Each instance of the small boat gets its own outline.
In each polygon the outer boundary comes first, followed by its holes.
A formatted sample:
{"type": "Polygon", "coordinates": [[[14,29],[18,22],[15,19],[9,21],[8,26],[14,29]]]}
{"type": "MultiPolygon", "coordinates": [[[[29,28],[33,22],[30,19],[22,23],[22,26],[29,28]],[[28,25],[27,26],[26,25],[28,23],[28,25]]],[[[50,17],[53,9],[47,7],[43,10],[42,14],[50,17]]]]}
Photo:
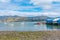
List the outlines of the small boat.
{"type": "Polygon", "coordinates": [[[57,18],[53,20],[53,24],[57,25],[55,24],[59,25],[58,24],[60,25],[60,18],[57,18]]]}
{"type": "Polygon", "coordinates": [[[34,24],[36,25],[40,25],[42,23],[38,22],[36,23],[34,24]]]}

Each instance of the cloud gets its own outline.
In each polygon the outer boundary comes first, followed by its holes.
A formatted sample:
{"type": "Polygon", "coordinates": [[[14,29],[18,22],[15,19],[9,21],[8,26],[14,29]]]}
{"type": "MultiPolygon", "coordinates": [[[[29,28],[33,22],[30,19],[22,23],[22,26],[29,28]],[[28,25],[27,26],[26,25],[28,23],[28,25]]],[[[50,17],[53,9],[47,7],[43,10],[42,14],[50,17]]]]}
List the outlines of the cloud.
{"type": "Polygon", "coordinates": [[[51,17],[59,17],[60,16],[58,12],[45,12],[41,14],[44,15],[51,17]]]}
{"type": "MultiPolygon", "coordinates": [[[[36,6],[25,6],[17,5],[14,3],[7,3],[11,1],[12,0],[0,0],[0,15],[19,15],[20,13],[20,16],[35,16],[39,15],[37,16],[41,15],[54,16],[60,16],[59,13],[57,13],[60,9],[59,10],[60,6],[59,7],[58,9],[58,4],[57,6],[52,4],[48,4],[50,3],[54,0],[31,0],[31,4],[32,3],[36,6]],[[42,12],[41,10],[42,8],[42,12]],[[1,4],[1,2],[2,2],[2,3],[1,4]],[[47,4],[44,4],[45,3],[47,4]],[[38,5],[38,6],[37,7],[37,5],[38,5]],[[48,13],[48,11],[49,11],[49,12],[48,13]],[[51,12],[52,11],[54,12],[51,12]]],[[[19,2],[17,1],[23,1],[21,0],[15,0],[15,1],[19,2]]]]}
{"type": "Polygon", "coordinates": [[[60,2],[60,0],[53,0],[56,2],[60,2]]]}
{"type": "Polygon", "coordinates": [[[31,0],[32,3],[34,3],[34,5],[40,5],[42,3],[52,3],[54,1],[52,0],[31,0]]]}
{"type": "Polygon", "coordinates": [[[11,1],[12,0],[0,0],[0,2],[7,3],[11,1]]]}
{"type": "Polygon", "coordinates": [[[5,10],[0,10],[0,16],[8,15],[6,16],[12,15],[12,16],[16,15],[21,16],[40,16],[42,14],[39,12],[21,12],[17,11],[5,10]]]}
{"type": "Polygon", "coordinates": [[[41,8],[37,6],[23,6],[10,3],[0,3],[0,10],[10,10],[17,11],[28,12],[37,12],[41,11],[42,8],[41,8]]]}
{"type": "MultiPolygon", "coordinates": [[[[12,3],[0,3],[0,8],[1,10],[13,10],[13,11],[22,11],[22,12],[39,12],[42,11],[43,8],[43,12],[44,10],[51,10],[52,9],[52,4],[49,4],[49,2],[52,2],[53,0],[48,0],[46,1],[46,0],[44,1],[44,0],[31,0],[31,2],[35,3],[35,1],[38,3],[41,3],[41,4],[39,4],[40,5],[36,4],[35,6],[21,6],[21,5],[16,5],[15,3],[13,4],[12,3]],[[47,4],[43,4],[43,3],[47,3],[47,4]],[[37,5],[38,5],[38,6],[37,5]]],[[[12,0],[3,0],[8,2],[12,0]]],[[[22,0],[15,0],[15,1],[22,1],[22,0]]],[[[0,0],[1,2],[2,0],[0,0]]],[[[56,9],[53,7],[54,9],[56,9]]]]}
{"type": "Polygon", "coordinates": [[[41,5],[42,9],[47,10],[52,9],[52,5],[42,5],[42,7],[41,5]]]}
{"type": "Polygon", "coordinates": [[[8,15],[12,16],[16,15],[21,16],[43,16],[41,15],[52,17],[59,17],[60,16],[59,13],[55,12],[23,12],[17,11],[5,10],[0,10],[0,16],[5,16],[3,15],[10,16],[8,15]]]}

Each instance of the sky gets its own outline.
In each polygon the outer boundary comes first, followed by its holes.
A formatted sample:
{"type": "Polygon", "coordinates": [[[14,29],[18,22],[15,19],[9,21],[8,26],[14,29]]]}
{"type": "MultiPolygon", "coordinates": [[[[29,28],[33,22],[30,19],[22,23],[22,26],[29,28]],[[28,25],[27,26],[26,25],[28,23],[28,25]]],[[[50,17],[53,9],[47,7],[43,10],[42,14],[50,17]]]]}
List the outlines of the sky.
{"type": "Polygon", "coordinates": [[[9,15],[13,15],[26,16],[40,16],[41,15],[52,16],[57,17],[55,16],[60,16],[59,14],[60,12],[60,0],[0,0],[0,16],[9,15]]]}

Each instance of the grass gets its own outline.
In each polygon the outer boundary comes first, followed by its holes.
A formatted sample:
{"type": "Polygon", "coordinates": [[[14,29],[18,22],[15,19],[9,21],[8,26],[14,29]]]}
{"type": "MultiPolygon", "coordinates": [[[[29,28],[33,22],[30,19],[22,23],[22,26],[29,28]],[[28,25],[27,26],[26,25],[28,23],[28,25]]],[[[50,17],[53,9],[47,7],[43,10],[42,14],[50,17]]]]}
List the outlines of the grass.
{"type": "Polygon", "coordinates": [[[55,38],[55,40],[59,39],[60,40],[60,32],[58,31],[44,31],[32,32],[17,32],[9,31],[11,32],[7,31],[3,31],[5,32],[0,31],[0,40],[54,40],[55,38]]]}

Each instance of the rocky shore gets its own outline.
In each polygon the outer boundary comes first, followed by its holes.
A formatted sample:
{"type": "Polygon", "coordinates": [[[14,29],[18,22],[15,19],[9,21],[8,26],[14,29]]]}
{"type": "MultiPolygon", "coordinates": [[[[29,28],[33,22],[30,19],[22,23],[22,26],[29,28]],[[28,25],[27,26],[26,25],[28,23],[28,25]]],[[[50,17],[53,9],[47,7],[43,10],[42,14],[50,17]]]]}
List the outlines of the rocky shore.
{"type": "Polygon", "coordinates": [[[9,31],[11,32],[7,31],[2,32],[4,31],[0,31],[0,40],[60,40],[60,31],[44,31],[32,32],[17,32],[9,31]]]}

